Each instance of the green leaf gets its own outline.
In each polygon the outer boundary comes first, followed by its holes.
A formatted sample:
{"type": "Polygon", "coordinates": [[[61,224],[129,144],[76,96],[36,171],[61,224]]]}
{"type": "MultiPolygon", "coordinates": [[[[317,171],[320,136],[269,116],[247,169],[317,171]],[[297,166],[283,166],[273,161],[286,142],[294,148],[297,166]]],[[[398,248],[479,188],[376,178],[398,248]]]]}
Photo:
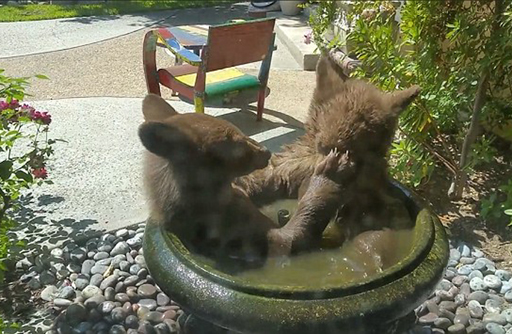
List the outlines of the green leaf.
{"type": "Polygon", "coordinates": [[[512,216],[512,209],[508,209],[504,211],[505,214],[511,216],[512,216]]]}
{"type": "Polygon", "coordinates": [[[30,183],[33,182],[33,178],[32,175],[20,170],[15,173],[16,177],[30,183]]]}
{"type": "Polygon", "coordinates": [[[36,74],[35,77],[41,79],[49,80],[50,79],[46,76],[41,74],[36,74]]]}
{"type": "Polygon", "coordinates": [[[5,181],[6,180],[11,176],[12,172],[12,170],[13,162],[9,160],[5,160],[0,163],[0,178],[5,181]]]}

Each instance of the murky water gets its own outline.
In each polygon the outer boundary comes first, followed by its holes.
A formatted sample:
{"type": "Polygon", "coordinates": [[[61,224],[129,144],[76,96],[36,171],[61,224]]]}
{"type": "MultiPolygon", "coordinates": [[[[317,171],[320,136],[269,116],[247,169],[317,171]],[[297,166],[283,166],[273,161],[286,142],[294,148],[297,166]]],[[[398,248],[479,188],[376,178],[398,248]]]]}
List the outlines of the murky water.
{"type": "MultiPolygon", "coordinates": [[[[414,239],[413,229],[399,230],[369,231],[360,235],[353,240],[344,243],[341,247],[316,251],[291,257],[286,259],[269,259],[264,267],[243,272],[237,277],[249,283],[308,287],[312,288],[338,285],[342,283],[350,283],[370,276],[380,272],[394,265],[410,253],[414,239]]],[[[261,209],[264,214],[277,222],[279,209],[287,209],[292,216],[297,206],[297,200],[283,200],[261,209]]]]}

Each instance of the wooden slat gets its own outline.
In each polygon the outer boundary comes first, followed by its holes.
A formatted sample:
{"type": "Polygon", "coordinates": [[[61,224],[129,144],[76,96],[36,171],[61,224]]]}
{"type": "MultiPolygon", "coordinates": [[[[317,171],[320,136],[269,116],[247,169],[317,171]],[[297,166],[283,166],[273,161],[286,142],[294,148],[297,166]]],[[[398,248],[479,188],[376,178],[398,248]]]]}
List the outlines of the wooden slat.
{"type": "Polygon", "coordinates": [[[209,56],[207,60],[207,71],[211,71],[228,67],[231,67],[263,60],[269,51],[269,45],[272,41],[275,19],[265,19],[219,26],[210,26],[208,40],[209,56]]]}

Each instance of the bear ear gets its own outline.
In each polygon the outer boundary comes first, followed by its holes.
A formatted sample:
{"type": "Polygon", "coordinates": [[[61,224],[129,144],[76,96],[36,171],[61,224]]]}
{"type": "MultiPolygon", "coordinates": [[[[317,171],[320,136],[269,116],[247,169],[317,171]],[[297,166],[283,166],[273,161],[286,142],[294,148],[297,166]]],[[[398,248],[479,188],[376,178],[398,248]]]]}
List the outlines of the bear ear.
{"type": "Polygon", "coordinates": [[[173,125],[149,121],[151,122],[146,122],[140,126],[138,131],[139,137],[142,143],[147,150],[157,155],[164,157],[170,157],[172,156],[177,158],[181,155],[185,155],[193,149],[193,140],[189,135],[173,125]]]}
{"type": "Polygon", "coordinates": [[[388,102],[390,106],[390,110],[393,114],[398,116],[402,111],[406,109],[413,100],[420,94],[421,90],[420,86],[415,85],[407,89],[389,94],[388,96],[389,98],[388,102]]]}
{"type": "Polygon", "coordinates": [[[153,94],[148,94],[144,99],[142,105],[142,109],[144,117],[146,121],[160,121],[177,114],[174,108],[170,105],[161,97],[157,95],[153,94]]]}
{"type": "Polygon", "coordinates": [[[343,72],[342,68],[335,63],[324,51],[321,55],[316,68],[316,91],[323,96],[331,96],[344,85],[345,82],[348,78],[343,72]]]}

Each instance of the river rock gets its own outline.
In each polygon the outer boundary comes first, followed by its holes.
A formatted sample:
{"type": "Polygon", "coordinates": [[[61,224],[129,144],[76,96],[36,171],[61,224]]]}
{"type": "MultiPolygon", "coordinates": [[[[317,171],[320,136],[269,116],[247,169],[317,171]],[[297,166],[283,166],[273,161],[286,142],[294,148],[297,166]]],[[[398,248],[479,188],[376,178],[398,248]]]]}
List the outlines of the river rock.
{"type": "Polygon", "coordinates": [[[132,264],[134,265],[131,265],[130,270],[129,269],[130,274],[135,275],[137,275],[140,270],[142,269],[140,265],[136,264],[132,264]]]}
{"type": "Polygon", "coordinates": [[[111,263],[114,268],[119,269],[120,267],[120,263],[126,259],[126,258],[125,254],[119,254],[112,258],[112,262],[111,263]]]}
{"type": "Polygon", "coordinates": [[[473,265],[464,265],[460,267],[459,267],[457,271],[458,274],[461,275],[466,275],[466,276],[470,274],[474,269],[473,265]]]}
{"type": "Polygon", "coordinates": [[[457,308],[457,306],[455,302],[451,301],[443,301],[439,303],[439,308],[447,310],[454,313],[457,308]]]}
{"type": "Polygon", "coordinates": [[[54,306],[58,307],[63,308],[70,306],[72,303],[70,300],[62,298],[55,298],[53,302],[54,306]]]}
{"type": "Polygon", "coordinates": [[[501,315],[505,318],[507,322],[512,324],[512,308],[510,308],[503,310],[501,313],[501,315]]]}
{"type": "Polygon", "coordinates": [[[130,315],[126,317],[125,321],[125,325],[127,328],[131,328],[135,329],[138,328],[139,324],[139,321],[136,315],[130,315]]]}
{"type": "Polygon", "coordinates": [[[51,272],[47,270],[43,270],[39,276],[39,280],[42,285],[48,285],[53,284],[56,282],[56,278],[54,274],[51,272]]]}
{"type": "Polygon", "coordinates": [[[40,296],[41,298],[42,299],[49,302],[53,301],[59,294],[59,291],[57,287],[52,285],[49,285],[42,291],[40,296]]]}
{"type": "Polygon", "coordinates": [[[106,300],[110,301],[114,301],[115,293],[115,292],[114,288],[110,287],[107,287],[104,291],[104,293],[106,300]]]}
{"type": "Polygon", "coordinates": [[[493,274],[485,276],[483,280],[486,286],[492,289],[499,290],[501,287],[502,283],[500,279],[495,275],[491,275],[493,274]]]}
{"type": "Polygon", "coordinates": [[[450,260],[456,261],[458,262],[461,257],[461,253],[456,249],[450,249],[450,260]]]}
{"type": "Polygon", "coordinates": [[[156,297],[157,305],[159,306],[163,306],[167,305],[170,301],[169,297],[166,294],[162,293],[158,293],[156,297]]]}
{"type": "Polygon", "coordinates": [[[460,323],[461,324],[465,327],[469,325],[470,316],[466,314],[456,314],[453,322],[456,324],[460,323]]]}
{"type": "Polygon", "coordinates": [[[132,286],[136,284],[140,279],[137,275],[134,275],[127,277],[124,281],[125,286],[132,286]]]}
{"type": "Polygon", "coordinates": [[[116,306],[114,302],[110,301],[104,301],[98,306],[98,310],[103,314],[109,314],[116,306]]]}
{"type": "Polygon", "coordinates": [[[105,289],[108,287],[114,287],[117,282],[119,278],[119,276],[114,274],[105,278],[104,279],[101,283],[100,285],[100,289],[105,289]]]}
{"type": "Polygon", "coordinates": [[[498,300],[489,299],[485,302],[484,306],[485,310],[490,313],[499,313],[503,304],[504,303],[498,300]]]}
{"type": "Polygon", "coordinates": [[[157,304],[155,300],[151,299],[142,299],[138,301],[139,306],[144,307],[145,307],[151,311],[155,310],[157,306],[157,304]]]}
{"type": "Polygon", "coordinates": [[[469,281],[470,280],[474,278],[475,277],[479,277],[477,278],[483,279],[484,277],[484,276],[481,271],[477,270],[472,271],[468,276],[469,281]]]}
{"type": "Polygon", "coordinates": [[[116,307],[111,311],[111,315],[112,319],[115,323],[123,323],[125,320],[127,316],[127,312],[121,307],[116,307]]]}
{"type": "Polygon", "coordinates": [[[466,328],[467,334],[484,334],[486,331],[485,326],[480,322],[474,322],[474,323],[466,328]]]}
{"type": "Polygon", "coordinates": [[[484,280],[478,277],[475,277],[470,280],[470,286],[473,291],[482,291],[487,289],[487,285],[485,284],[484,280]]]}
{"type": "Polygon", "coordinates": [[[510,271],[504,270],[498,269],[500,270],[496,270],[495,275],[502,281],[509,281],[511,278],[512,280],[512,274],[510,271]]]}
{"type": "Polygon", "coordinates": [[[82,291],[82,296],[86,299],[96,295],[101,295],[101,290],[99,287],[92,285],[87,285],[82,291]]]}
{"type": "Polygon", "coordinates": [[[115,256],[121,254],[126,254],[130,249],[126,242],[123,241],[116,244],[110,253],[111,256],[115,256]]]}
{"type": "Polygon", "coordinates": [[[117,301],[123,303],[130,301],[130,297],[125,293],[117,293],[114,298],[116,302],[117,301]]]}
{"type": "Polygon", "coordinates": [[[488,293],[487,293],[483,291],[476,291],[474,292],[473,292],[469,295],[468,300],[475,300],[479,302],[481,304],[485,304],[486,301],[489,297],[488,293]]]}
{"type": "Polygon", "coordinates": [[[159,323],[161,324],[156,324],[154,328],[155,328],[156,334],[170,334],[171,332],[168,326],[164,323],[159,323]]]}
{"type": "Polygon", "coordinates": [[[85,300],[84,305],[89,309],[96,308],[102,303],[105,301],[105,297],[103,295],[97,294],[85,300]]]}
{"type": "Polygon", "coordinates": [[[116,238],[123,238],[127,236],[128,236],[128,230],[124,228],[119,230],[115,233],[116,238]]]}
{"type": "Polygon", "coordinates": [[[91,277],[90,281],[90,285],[93,285],[99,287],[101,283],[103,280],[103,275],[101,274],[95,274],[91,277]]]}
{"type": "Polygon", "coordinates": [[[130,247],[135,248],[140,247],[142,244],[143,239],[142,238],[138,236],[134,236],[126,241],[126,242],[130,247]]]}
{"type": "Polygon", "coordinates": [[[97,274],[104,274],[108,268],[108,266],[96,264],[91,268],[91,273],[92,275],[97,274]]]}
{"type": "Polygon", "coordinates": [[[471,257],[461,257],[459,261],[462,264],[472,264],[474,263],[476,259],[471,257]]]}
{"type": "Polygon", "coordinates": [[[447,332],[451,334],[464,334],[466,333],[465,326],[459,323],[460,324],[455,324],[449,327],[448,326],[447,332]]]}
{"type": "Polygon", "coordinates": [[[114,325],[110,328],[109,333],[110,334],[125,334],[127,333],[125,329],[122,325],[114,325]]]}
{"type": "Polygon", "coordinates": [[[423,316],[418,319],[419,323],[423,325],[431,325],[440,317],[435,313],[430,312],[430,313],[427,314],[423,316]]]}
{"type": "Polygon", "coordinates": [[[87,311],[83,304],[78,303],[74,303],[70,305],[69,305],[66,311],[66,318],[69,323],[75,323],[77,324],[81,322],[86,320],[87,316],[87,311]]]}
{"type": "Polygon", "coordinates": [[[488,313],[483,316],[483,322],[484,324],[491,323],[495,323],[501,325],[505,325],[508,323],[507,322],[506,318],[502,315],[498,313],[488,313]]]}
{"type": "Polygon", "coordinates": [[[87,256],[86,251],[80,248],[76,248],[70,252],[70,260],[78,264],[80,264],[85,260],[87,256]]]}
{"type": "Polygon", "coordinates": [[[492,322],[485,325],[486,330],[490,333],[488,334],[505,334],[505,329],[500,325],[492,322]]]}
{"type": "Polygon", "coordinates": [[[163,319],[163,314],[159,312],[155,311],[151,311],[146,314],[145,315],[142,319],[148,321],[153,324],[161,323],[163,319]]]}
{"type": "Polygon", "coordinates": [[[138,295],[143,299],[148,298],[153,298],[155,297],[157,293],[156,288],[154,285],[146,284],[144,284],[140,286],[137,291],[138,295]]]}
{"type": "Polygon", "coordinates": [[[483,309],[481,305],[478,301],[474,300],[472,300],[468,302],[468,307],[471,317],[474,318],[481,319],[483,316],[483,309]]]}
{"type": "Polygon", "coordinates": [[[73,299],[75,296],[75,290],[70,286],[65,286],[63,287],[62,287],[59,293],[58,298],[69,299],[73,299]]]}
{"type": "Polygon", "coordinates": [[[37,290],[41,288],[43,286],[37,277],[33,277],[27,284],[29,288],[33,290],[37,290]]]}

